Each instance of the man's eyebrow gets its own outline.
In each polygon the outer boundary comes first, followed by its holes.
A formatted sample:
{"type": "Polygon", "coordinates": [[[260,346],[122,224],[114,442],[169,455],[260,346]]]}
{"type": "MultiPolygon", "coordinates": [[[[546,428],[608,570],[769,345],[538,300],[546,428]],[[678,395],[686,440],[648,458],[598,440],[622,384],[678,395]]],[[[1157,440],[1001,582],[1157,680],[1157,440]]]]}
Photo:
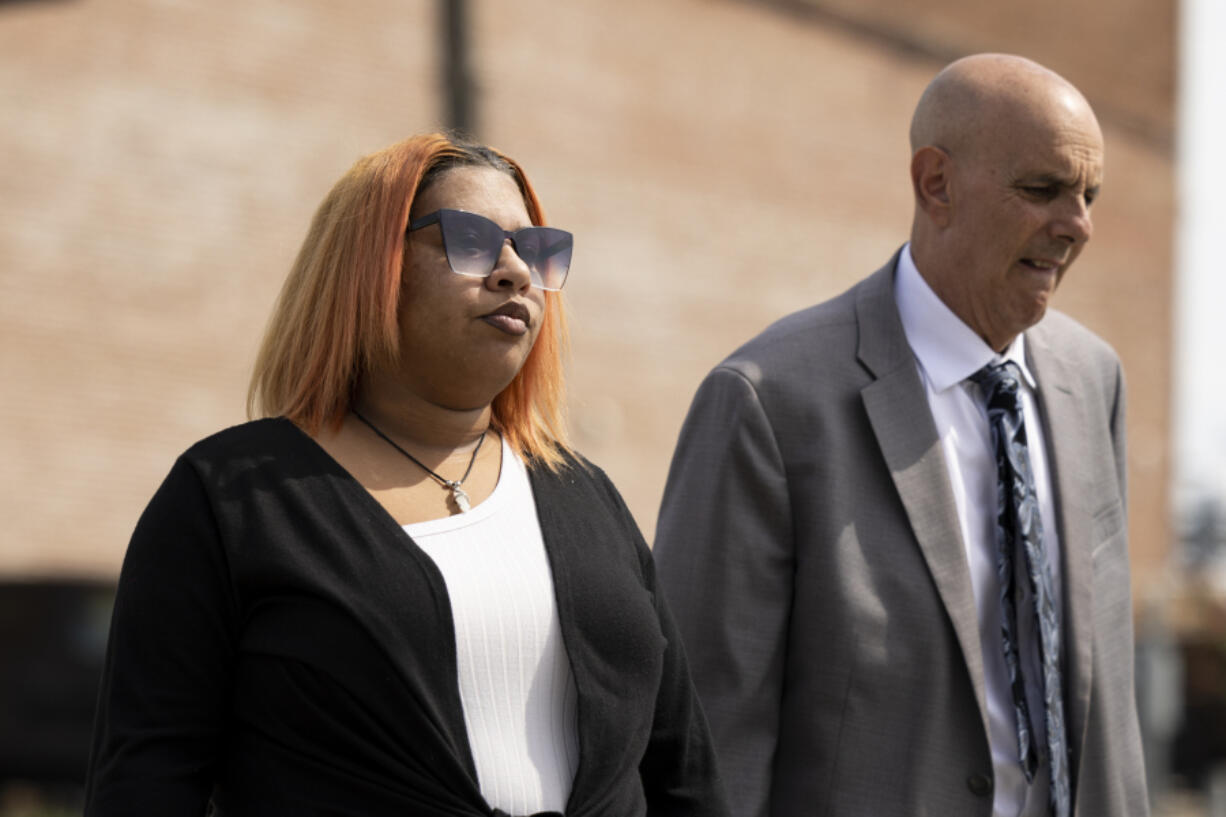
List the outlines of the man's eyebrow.
{"type": "Polygon", "coordinates": [[[1023,183],[1032,184],[1052,185],[1066,187],[1073,186],[1076,182],[1070,177],[1051,172],[1043,172],[1039,173],[1024,173],[1018,176],[1018,181],[1023,183]]]}
{"type": "MultiPolygon", "coordinates": [[[[1080,180],[1074,176],[1067,176],[1052,172],[1042,172],[1034,175],[1024,173],[1018,176],[1016,183],[1031,185],[1049,185],[1067,188],[1074,188],[1078,186],[1080,180]]],[[[1101,187],[1101,183],[1086,184],[1085,191],[1096,195],[1101,187]]]]}

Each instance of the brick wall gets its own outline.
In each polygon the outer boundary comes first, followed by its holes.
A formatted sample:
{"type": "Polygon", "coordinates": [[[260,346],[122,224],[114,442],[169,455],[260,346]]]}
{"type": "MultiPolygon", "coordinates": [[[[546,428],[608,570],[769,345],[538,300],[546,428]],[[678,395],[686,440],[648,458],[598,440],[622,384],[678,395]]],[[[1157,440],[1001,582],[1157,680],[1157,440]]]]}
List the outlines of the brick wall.
{"type": "MultiPolygon", "coordinates": [[[[440,123],[433,2],[352,1],[65,1],[0,4],[0,384],[0,519],[0,572],[115,573],[136,517],[179,451],[206,433],[241,420],[249,367],[271,304],[316,205],[335,179],[361,154],[440,123]]],[[[578,234],[577,256],[566,292],[573,316],[572,415],[578,447],[609,471],[650,539],[671,450],[692,393],[708,368],[775,317],[835,294],[884,262],[906,237],[911,215],[905,135],[911,109],[940,60],[871,32],[885,0],[870,4],[855,30],[837,19],[724,0],[518,1],[473,3],[473,65],[478,85],[478,135],[524,162],[553,221],[578,234]]],[[[1129,374],[1134,558],[1144,578],[1170,548],[1167,513],[1172,183],[1169,82],[1159,76],[1146,128],[1101,93],[1108,166],[1094,240],[1065,282],[1056,304],[1107,337],[1121,353],[1129,374]]],[[[1074,83],[1112,89],[1113,68],[1134,59],[1171,69],[1170,39],[1137,36],[1150,21],[1141,17],[1120,54],[1114,27],[1061,46],[1080,55],[1060,66],[1074,83]]],[[[946,47],[969,51],[1008,46],[1010,33],[979,28],[946,47]]]]}

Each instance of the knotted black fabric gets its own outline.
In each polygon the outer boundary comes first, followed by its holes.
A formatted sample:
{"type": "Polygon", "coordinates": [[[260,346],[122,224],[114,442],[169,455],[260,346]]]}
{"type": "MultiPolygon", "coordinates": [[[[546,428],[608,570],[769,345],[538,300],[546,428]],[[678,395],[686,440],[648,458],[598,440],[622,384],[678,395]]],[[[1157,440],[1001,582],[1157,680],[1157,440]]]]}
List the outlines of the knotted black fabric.
{"type": "Polygon", "coordinates": [[[1032,783],[1042,754],[1046,754],[1050,772],[1050,797],[1052,817],[1069,817],[1070,805],[1067,744],[1065,731],[1060,664],[1061,616],[1055,605],[1051,575],[1043,539],[1042,523],[1030,461],[1019,391],[1020,371],[1012,360],[988,365],[970,377],[984,392],[997,466],[997,570],[1000,586],[1002,646],[1015,708],[1020,763],[1027,781],[1032,783]],[[1018,581],[1023,581],[1033,601],[1032,609],[1021,612],[1035,616],[1042,679],[1026,679],[1020,659],[1016,594],[1018,581]],[[1046,731],[1045,751],[1041,753],[1031,729],[1032,722],[1026,695],[1027,682],[1042,690],[1046,731]],[[1018,564],[1017,552],[1022,552],[1025,564],[1018,564]]]}

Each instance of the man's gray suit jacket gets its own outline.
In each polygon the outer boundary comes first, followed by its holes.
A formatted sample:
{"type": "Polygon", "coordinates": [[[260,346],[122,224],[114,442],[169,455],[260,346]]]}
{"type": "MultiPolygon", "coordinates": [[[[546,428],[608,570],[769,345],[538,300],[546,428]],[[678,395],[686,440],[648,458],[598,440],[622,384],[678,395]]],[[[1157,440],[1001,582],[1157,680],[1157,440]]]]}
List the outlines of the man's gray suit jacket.
{"type": "MultiPolygon", "coordinates": [[[[920,375],[898,317],[893,288],[896,258],[840,297],[782,319],[716,366],[697,391],[674,456],[657,529],[655,557],[713,733],[734,812],[742,817],[828,815],[973,817],[992,813],[992,776],[976,608],[951,484],[920,375]]],[[[1066,316],[1052,312],[1025,334],[1028,363],[1036,376],[1055,493],[1063,564],[1065,699],[1075,813],[1087,817],[1148,815],[1133,684],[1133,645],[1125,498],[1124,389],[1119,360],[1105,343],[1066,316]]]]}

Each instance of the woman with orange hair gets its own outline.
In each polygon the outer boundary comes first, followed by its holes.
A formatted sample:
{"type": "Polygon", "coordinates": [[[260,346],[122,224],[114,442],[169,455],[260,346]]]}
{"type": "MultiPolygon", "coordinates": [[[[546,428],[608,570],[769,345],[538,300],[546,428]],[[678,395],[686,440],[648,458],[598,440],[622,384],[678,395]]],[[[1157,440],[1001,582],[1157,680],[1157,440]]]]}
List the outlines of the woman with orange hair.
{"type": "Polygon", "coordinates": [[[324,199],[281,294],[256,364],[248,407],[259,419],[206,438],[180,457],[138,523],[121,572],[87,784],[86,815],[363,815],[722,815],[726,812],[708,735],[672,621],[656,587],[651,555],[620,497],[603,473],[569,449],[564,432],[562,377],[565,319],[559,292],[570,266],[572,235],[545,225],[541,205],[519,165],[496,151],[435,134],[410,139],[360,160],[324,199]]]}

